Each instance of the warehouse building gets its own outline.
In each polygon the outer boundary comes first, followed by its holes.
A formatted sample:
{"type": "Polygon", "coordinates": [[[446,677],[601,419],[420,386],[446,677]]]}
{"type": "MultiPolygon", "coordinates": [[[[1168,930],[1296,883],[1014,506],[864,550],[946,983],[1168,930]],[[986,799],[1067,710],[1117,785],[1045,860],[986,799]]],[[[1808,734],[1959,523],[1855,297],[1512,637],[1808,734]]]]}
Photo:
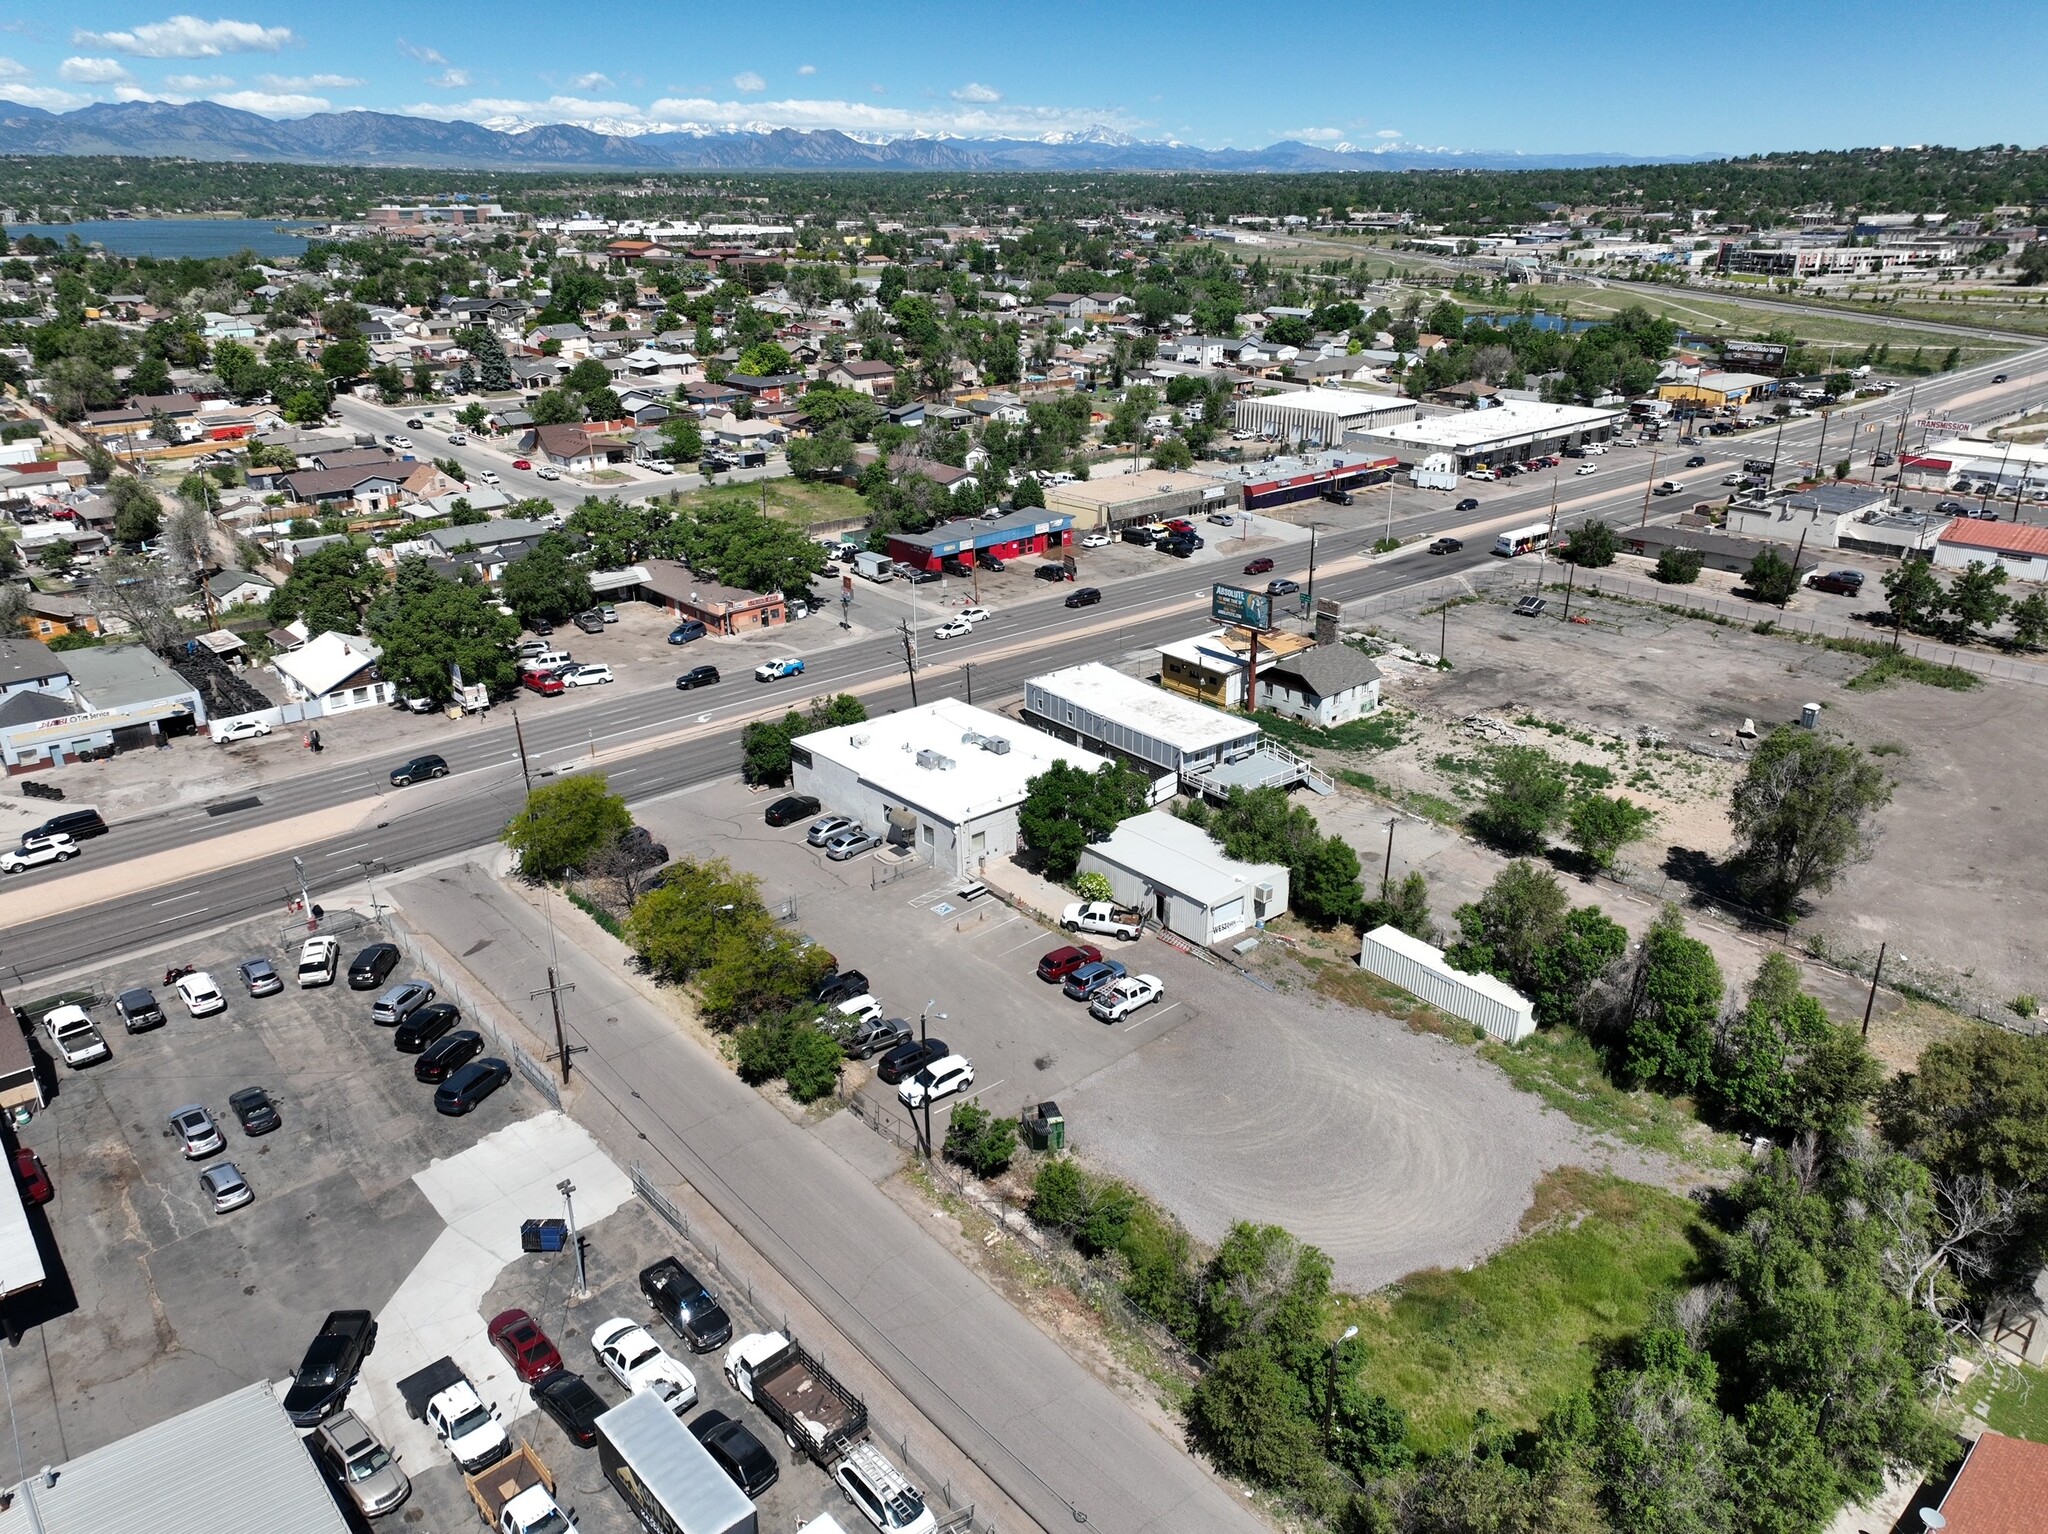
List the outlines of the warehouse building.
{"type": "Polygon", "coordinates": [[[1132,474],[1111,476],[1045,487],[1047,511],[1066,514],[1077,531],[1104,529],[1114,531],[1124,527],[1227,509],[1240,503],[1238,486],[1203,473],[1146,469],[1132,474]]]}
{"type": "Polygon", "coordinates": [[[1214,471],[1219,479],[1236,482],[1240,502],[1246,511],[1255,512],[1316,499],[1333,493],[1363,491],[1387,481],[1398,467],[1398,460],[1391,456],[1374,457],[1338,451],[1328,453],[1274,458],[1214,471]]]}
{"type": "Polygon", "coordinates": [[[1180,936],[1204,946],[1225,941],[1286,912],[1289,896],[1288,869],[1282,864],[1240,862],[1230,858],[1206,831],[1169,813],[1155,810],[1121,822],[1106,841],[1089,846],[1080,857],[1079,871],[1100,873],[1108,879],[1117,904],[1140,910],[1180,936]]]}
{"type": "Polygon", "coordinates": [[[2048,444],[2030,444],[1966,436],[1935,441],[1901,457],[1902,468],[1923,478],[1932,478],[1962,492],[1988,483],[1995,495],[2010,495],[2017,492],[2034,495],[2048,494],[2048,444]]]}
{"type": "Polygon", "coordinates": [[[816,797],[826,810],[856,817],[860,824],[899,847],[911,847],[940,870],[955,874],[972,874],[989,856],[1007,856],[1019,848],[1017,811],[1026,796],[1028,782],[1059,761],[1091,773],[1107,763],[1104,757],[959,701],[947,699],[859,723],[804,735],[792,743],[794,791],[816,797]]]}
{"type": "Polygon", "coordinates": [[[1735,372],[1702,371],[1695,379],[1683,379],[1659,385],[1657,398],[1666,402],[1688,404],[1713,409],[1721,409],[1749,403],[1776,392],[1780,381],[1767,375],[1735,372]]]}
{"type": "Polygon", "coordinates": [[[1840,546],[1845,528],[1850,522],[1887,509],[1887,492],[1871,486],[1823,485],[1782,495],[1737,498],[1727,506],[1726,529],[1730,534],[1796,544],[1803,538],[1811,547],[1828,548],[1840,546]]]}
{"type": "Polygon", "coordinates": [[[1347,435],[1417,420],[1416,403],[1399,397],[1332,388],[1308,388],[1238,400],[1233,407],[1233,428],[1305,447],[1335,448],[1346,443],[1347,435]]]}
{"type": "Polygon", "coordinates": [[[1958,518],[1949,523],[1939,535],[1933,551],[1933,563],[1940,568],[1961,571],[1976,563],[2000,569],[2013,579],[2034,582],[2048,580],[2048,528],[2022,523],[1992,522],[1958,518]]]}
{"type": "Polygon", "coordinates": [[[1344,448],[1367,454],[1392,454],[1408,464],[1440,452],[1452,458],[1457,472],[1554,453],[1581,443],[1607,441],[1628,418],[1625,410],[1514,400],[1491,408],[1450,413],[1351,432],[1343,439],[1344,448]]]}

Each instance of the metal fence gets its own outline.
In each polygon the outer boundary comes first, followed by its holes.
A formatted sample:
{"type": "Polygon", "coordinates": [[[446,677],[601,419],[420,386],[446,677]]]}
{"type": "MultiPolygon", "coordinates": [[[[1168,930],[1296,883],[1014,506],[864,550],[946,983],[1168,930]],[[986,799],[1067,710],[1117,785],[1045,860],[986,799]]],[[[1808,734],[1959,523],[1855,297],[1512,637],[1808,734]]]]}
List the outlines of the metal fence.
{"type": "MultiPolygon", "coordinates": [[[[761,1325],[775,1325],[785,1336],[792,1335],[786,1314],[767,1315],[762,1300],[757,1298],[749,1275],[727,1264],[717,1243],[699,1235],[685,1211],[680,1208],[643,1165],[634,1162],[629,1169],[629,1177],[638,1196],[657,1217],[670,1228],[698,1263],[706,1265],[724,1280],[728,1297],[744,1295],[746,1307],[761,1325]]],[[[966,1530],[973,1534],[998,1534],[994,1523],[977,1516],[974,1503],[958,1503],[949,1477],[926,1462],[903,1431],[891,1428],[869,1411],[869,1436],[880,1441],[929,1493],[941,1498],[948,1510],[938,1520],[937,1530],[966,1530]]],[[[814,1347],[811,1352],[829,1369],[830,1365],[814,1347]]]]}
{"type": "Polygon", "coordinates": [[[496,1000],[484,998],[473,992],[426,953],[417,938],[395,912],[384,913],[394,939],[404,948],[414,963],[432,978],[439,996],[455,1000],[471,1024],[484,1034],[491,1048],[505,1058],[533,1089],[558,1110],[562,1105],[561,1087],[547,1064],[526,1050],[498,1014],[496,1000]]]}

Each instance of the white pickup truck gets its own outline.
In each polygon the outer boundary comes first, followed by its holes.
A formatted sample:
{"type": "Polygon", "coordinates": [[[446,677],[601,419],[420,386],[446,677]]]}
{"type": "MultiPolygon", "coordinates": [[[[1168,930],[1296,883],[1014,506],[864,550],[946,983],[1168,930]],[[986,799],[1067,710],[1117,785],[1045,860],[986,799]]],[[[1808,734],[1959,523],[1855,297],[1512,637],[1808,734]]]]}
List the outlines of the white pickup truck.
{"type": "Polygon", "coordinates": [[[55,1007],[45,1015],[44,1026],[53,1048],[69,1068],[78,1069],[110,1058],[110,1051],[103,1037],[85,1010],[75,1004],[55,1007]]]}
{"type": "Polygon", "coordinates": [[[1161,999],[1164,993],[1163,982],[1157,977],[1146,973],[1123,978],[1097,992],[1090,1002],[1090,1013],[1100,1021],[1114,1023],[1145,1006],[1161,999]]]}
{"type": "Polygon", "coordinates": [[[1066,931],[1115,936],[1121,940],[1134,940],[1141,934],[1144,918],[1140,912],[1115,906],[1111,901],[1067,904],[1061,916],[1061,925],[1066,931]]]}
{"type": "Polygon", "coordinates": [[[447,1447],[461,1470],[469,1476],[506,1458],[514,1447],[493,1409],[485,1405],[477,1391],[451,1358],[445,1357],[397,1383],[410,1416],[425,1423],[447,1447]]]}

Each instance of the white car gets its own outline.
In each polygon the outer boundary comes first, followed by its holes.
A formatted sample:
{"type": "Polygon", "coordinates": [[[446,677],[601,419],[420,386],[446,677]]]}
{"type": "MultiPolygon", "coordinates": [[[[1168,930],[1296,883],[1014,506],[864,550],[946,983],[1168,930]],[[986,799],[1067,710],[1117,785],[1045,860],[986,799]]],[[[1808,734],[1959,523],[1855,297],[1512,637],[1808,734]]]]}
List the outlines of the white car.
{"type": "Polygon", "coordinates": [[[196,1018],[220,1012],[226,1008],[225,997],[210,975],[202,970],[178,978],[176,988],[190,1015],[196,1018]]]}
{"type": "Polygon", "coordinates": [[[963,617],[957,616],[935,627],[931,637],[936,640],[941,640],[972,635],[974,625],[963,617]]]}
{"type": "Polygon", "coordinates": [[[485,469],[478,472],[478,478],[485,484],[495,486],[501,483],[499,475],[494,470],[485,469]]]}
{"type": "Polygon", "coordinates": [[[47,838],[38,839],[34,844],[0,853],[0,873],[19,873],[35,867],[65,860],[79,855],[81,850],[68,836],[54,835],[47,838]]]}
{"type": "Polygon", "coordinates": [[[1576,476],[1583,477],[1597,473],[1597,466],[1590,464],[1581,464],[1575,471],[1576,476]]]}
{"type": "Polygon", "coordinates": [[[592,1334],[592,1343],[598,1358],[620,1385],[634,1393],[654,1393],[679,1419],[698,1402],[698,1389],[691,1371],[668,1354],[644,1327],[628,1318],[614,1318],[603,1323],[592,1334]]]}
{"type": "Polygon", "coordinates": [[[1088,549],[1107,547],[1112,541],[1108,532],[1096,531],[1088,534],[1081,539],[1080,546],[1088,549]]]}
{"type": "Polygon", "coordinates": [[[992,610],[976,605],[971,605],[961,609],[956,616],[971,624],[978,624],[987,620],[993,616],[992,610]]]}
{"type": "Polygon", "coordinates": [[[898,1089],[899,1100],[907,1106],[918,1107],[927,1102],[965,1091],[973,1082],[975,1073],[971,1061],[963,1055],[952,1054],[932,1063],[901,1083],[898,1089]]]}
{"type": "Polygon", "coordinates": [[[397,439],[395,445],[401,449],[405,450],[409,450],[413,449],[415,444],[409,436],[400,435],[397,439]]]}
{"type": "Polygon", "coordinates": [[[446,442],[450,445],[466,445],[468,440],[466,434],[459,432],[447,435],[446,442]]]}
{"type": "Polygon", "coordinates": [[[849,1034],[861,1024],[880,1020],[885,1014],[881,1005],[870,993],[839,1002],[827,1016],[818,1018],[816,1024],[838,1034],[849,1034]]]}
{"type": "Polygon", "coordinates": [[[1090,1013],[1102,1022],[1116,1022],[1141,1008],[1162,998],[1164,993],[1163,983],[1155,975],[1141,974],[1126,977],[1099,991],[1090,1002],[1090,1013]]]}
{"type": "Polygon", "coordinates": [[[608,663],[583,663],[562,673],[562,679],[568,687],[577,687],[610,683],[615,679],[608,663]]]}
{"type": "Polygon", "coordinates": [[[537,467],[535,471],[537,478],[546,481],[558,481],[561,477],[560,472],[551,466],[543,465],[537,467]]]}
{"type": "Polygon", "coordinates": [[[1476,469],[1468,472],[1465,477],[1469,480],[1477,482],[1495,482],[1498,476],[1489,469],[1476,469]]]}
{"type": "Polygon", "coordinates": [[[44,1016],[44,1027],[53,1048],[68,1067],[76,1069],[111,1058],[111,1053],[103,1037],[84,1009],[75,1005],[65,1005],[53,1009],[44,1016]]]}
{"type": "Polygon", "coordinates": [[[272,725],[258,717],[247,717],[229,722],[215,739],[223,744],[267,736],[272,733],[272,725]]]}

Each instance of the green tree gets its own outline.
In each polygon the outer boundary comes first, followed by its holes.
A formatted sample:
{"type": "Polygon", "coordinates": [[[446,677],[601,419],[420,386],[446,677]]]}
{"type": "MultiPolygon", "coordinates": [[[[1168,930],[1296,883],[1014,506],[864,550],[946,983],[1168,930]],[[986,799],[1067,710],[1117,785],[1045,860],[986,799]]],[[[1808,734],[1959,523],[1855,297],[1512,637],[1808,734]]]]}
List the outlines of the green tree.
{"type": "Polygon", "coordinates": [[[1213,1357],[1253,1343],[1268,1348],[1277,1359],[1303,1373],[1325,1364],[1325,1324],[1331,1300],[1331,1265],[1325,1253],[1278,1226],[1240,1221],[1233,1225],[1200,1275],[1199,1340],[1202,1350],[1213,1357]]]}
{"type": "Polygon", "coordinates": [[[1704,555],[1700,550],[1674,547],[1661,550],[1656,563],[1655,578],[1662,583],[1674,585],[1690,585],[1696,583],[1704,565],[1704,555]]]}
{"type": "Polygon", "coordinates": [[[1668,903],[1645,934],[1630,975],[1620,1020],[1623,1030],[1620,1071],[1626,1081],[1662,1083],[1691,1093],[1706,1084],[1713,1075],[1716,1024],[1725,983],[1711,948],[1688,934],[1679,908],[1668,903]]]}
{"type": "Polygon", "coordinates": [[[1536,955],[1534,988],[1527,993],[1534,1004],[1536,1021],[1545,1027],[1580,1022],[1592,986],[1625,954],[1628,944],[1627,931],[1592,905],[1573,908],[1565,919],[1563,932],[1558,941],[1536,955]]]}
{"type": "Polygon", "coordinates": [[[1314,842],[1300,848],[1298,864],[1290,864],[1290,901],[1295,910],[1313,925],[1326,927],[1341,922],[1358,920],[1363,908],[1363,889],[1360,862],[1353,848],[1341,836],[1318,837],[1314,842]]]}
{"type": "Polygon", "coordinates": [[[864,722],[868,718],[864,705],[852,694],[841,694],[814,702],[806,714],[791,709],[779,720],[754,721],[744,726],[741,733],[742,767],[744,780],[753,784],[779,785],[788,782],[791,770],[791,742],[797,737],[819,730],[864,722]]]}
{"type": "MultiPolygon", "coordinates": [[[[668,525],[669,515],[665,508],[629,506],[615,496],[587,499],[565,520],[564,531],[585,540],[592,567],[601,570],[619,570],[643,560],[654,551],[654,536],[668,525]]],[[[536,512],[552,509],[544,501],[536,506],[536,512]]]]}
{"type": "Polygon", "coordinates": [[[1057,1156],[1042,1163],[1034,1177],[1032,1198],[1029,1207],[1030,1217],[1039,1224],[1057,1230],[1070,1230],[1080,1221],[1087,1207],[1091,1194],[1089,1179],[1079,1163],[1067,1156],[1057,1156]]]}
{"type": "Polygon", "coordinates": [[[543,534],[530,551],[507,566],[500,581],[500,593],[505,603],[513,608],[522,623],[530,627],[537,620],[560,622],[588,608],[593,598],[587,571],[570,558],[571,544],[561,533],[543,534]]]}
{"type": "Polygon", "coordinates": [[[2016,646],[2026,649],[2039,649],[2048,639],[2048,595],[2036,590],[2012,603],[2008,613],[2014,632],[2013,641],[2016,646]]]}
{"type": "Polygon", "coordinates": [[[1920,633],[1931,632],[1937,625],[1946,600],[1945,593],[1928,560],[1907,558],[1881,577],[1888,608],[1897,626],[1909,632],[1920,633]]]}
{"type": "Polygon", "coordinates": [[[1598,518],[1588,517],[1572,532],[1567,547],[1561,552],[1561,557],[1582,568],[1600,568],[1612,565],[1619,550],[1619,539],[1611,526],[1598,518]]]}
{"type": "Polygon", "coordinates": [[[323,547],[296,560],[286,581],[273,594],[267,607],[271,620],[280,624],[303,618],[311,635],[327,631],[353,634],[361,631],[364,609],[383,581],[361,546],[345,541],[323,547]]]}
{"type": "Polygon", "coordinates": [[[743,945],[758,946],[773,928],[761,902],[758,882],[752,874],[736,873],[724,858],[680,859],[663,871],[660,883],[637,899],[624,924],[627,942],[657,977],[677,983],[689,981],[716,961],[722,940],[735,934],[743,945]]]}
{"type": "Polygon", "coordinates": [[[406,693],[443,703],[453,697],[457,670],[464,684],[485,686],[492,694],[503,694],[517,679],[511,650],[519,635],[519,622],[500,613],[485,588],[442,578],[420,557],[401,558],[393,585],[373,602],[364,617],[365,632],[380,645],[379,669],[406,693]]]}
{"type": "Polygon", "coordinates": [[[702,436],[700,423],[694,415],[686,411],[672,416],[661,424],[658,429],[663,441],[664,452],[672,462],[695,462],[702,454],[702,436]]]}
{"type": "Polygon", "coordinates": [[[1735,863],[1747,888],[1776,915],[1790,916],[1808,893],[1825,894],[1844,869],[1868,854],[1874,815],[1891,801],[1893,786],[1859,748],[1799,727],[1781,726],[1760,743],[1734,792],[1731,818],[1739,845],[1735,863]]]}
{"type": "Polygon", "coordinates": [[[1082,852],[1089,843],[1106,838],[1119,822],[1144,811],[1147,785],[1142,777],[1119,763],[1106,763],[1095,773],[1058,761],[1027,782],[1025,799],[1017,815],[1025,841],[1038,856],[1046,876],[1062,884],[1073,877],[1082,852]]]}
{"type": "Polygon", "coordinates": [[[838,1042],[823,1029],[812,1025],[800,1025],[793,1029],[785,1053],[783,1076],[791,1096],[800,1103],[810,1103],[831,1094],[837,1085],[844,1056],[838,1042]]]}
{"type": "Polygon", "coordinates": [[[595,359],[587,358],[576,363],[561,379],[561,386],[578,394],[588,395],[601,390],[609,390],[612,386],[612,376],[604,363],[595,359]]]}
{"type": "Polygon", "coordinates": [[[456,338],[459,344],[471,354],[476,366],[478,389],[486,394],[510,391],[514,386],[514,378],[502,343],[496,335],[487,328],[478,327],[459,332],[456,338]]]}
{"type": "Polygon", "coordinates": [[[345,385],[369,372],[371,361],[369,349],[361,339],[352,336],[332,342],[323,348],[319,356],[320,371],[330,384],[337,386],[345,385]]]}
{"type": "Polygon", "coordinates": [[[252,348],[231,339],[224,339],[215,345],[212,352],[211,365],[224,390],[236,399],[247,399],[265,391],[269,385],[269,372],[252,348]]]}
{"type": "Polygon", "coordinates": [[[533,420],[537,426],[572,424],[580,422],[585,418],[584,406],[579,396],[562,389],[547,389],[536,397],[530,411],[533,420]]]}
{"type": "Polygon", "coordinates": [[[1444,954],[1450,964],[1469,973],[1491,973],[1528,995],[1533,994],[1539,978],[1538,964],[1542,951],[1563,940],[1570,904],[1555,874],[1518,859],[1502,869],[1479,899],[1455,911],[1460,937],[1444,954]]]}
{"type": "Polygon", "coordinates": [[[1410,871],[1402,880],[1388,888],[1383,888],[1379,897],[1365,902],[1359,924],[1368,931],[1382,924],[1390,925],[1423,941],[1434,944],[1438,935],[1430,907],[1427,881],[1421,871],[1410,871]]]}
{"type": "Polygon", "coordinates": [[[1588,792],[1573,803],[1566,817],[1566,839],[1584,855],[1590,865],[1603,870],[1609,868],[1622,848],[1646,835],[1655,818],[1654,813],[1621,795],[1608,796],[1588,792]]]}
{"type": "Polygon", "coordinates": [[[1191,1392],[1185,1410],[1189,1439],[1222,1473],[1268,1488],[1293,1488],[1310,1479],[1321,1461],[1316,1427],[1307,1412],[1307,1393],[1301,1382],[1262,1346],[1246,1346],[1220,1356],[1191,1392]]]}
{"type": "Polygon", "coordinates": [[[155,490],[132,475],[120,475],[107,485],[107,495],[115,510],[115,535],[118,541],[133,546],[156,537],[161,529],[163,512],[162,503],[155,490]]]}
{"type": "Polygon", "coordinates": [[[1791,563],[1773,549],[1765,549],[1756,556],[1744,578],[1747,588],[1759,601],[1782,606],[1798,588],[1799,576],[1791,563]]]}
{"type": "Polygon", "coordinates": [[[775,342],[763,341],[746,348],[738,360],[736,371],[741,374],[756,377],[774,376],[788,373],[792,366],[792,360],[787,350],[775,342]]]}
{"type": "Polygon", "coordinates": [[[1570,799],[1570,787],[1562,766],[1538,746],[1510,746],[1493,751],[1486,764],[1486,788],[1479,808],[1472,818],[1475,831],[1508,851],[1532,851],[1542,846],[1550,831],[1565,817],[1570,799]]]}
{"type": "Polygon", "coordinates": [[[1017,1123],[1012,1119],[994,1114],[974,1104],[963,1104],[953,1109],[944,1140],[944,1154],[966,1166],[980,1178],[997,1177],[1010,1166],[1017,1148],[1017,1123]]]}
{"type": "Polygon", "coordinates": [[[500,839],[518,855],[521,876],[537,879],[555,879],[580,868],[601,849],[613,844],[631,828],[632,818],[623,798],[610,790],[604,774],[579,774],[537,787],[528,794],[525,807],[505,826],[500,839]]]}
{"type": "Polygon", "coordinates": [[[1172,472],[1183,472],[1192,468],[1194,463],[1194,455],[1183,438],[1177,435],[1166,437],[1154,444],[1151,450],[1151,468],[1172,472]]]}
{"type": "Polygon", "coordinates": [[[1013,509],[1045,508],[1044,494],[1042,486],[1036,478],[1027,474],[1020,479],[1011,497],[1013,509]]]}
{"type": "Polygon", "coordinates": [[[1751,984],[1744,1008],[1728,1021],[1719,1038],[1714,1069],[1716,1091],[1728,1115],[1747,1125],[1783,1137],[1810,1130],[1836,1139],[1852,1125],[1879,1082],[1878,1068],[1856,1037],[1832,1024],[1820,1002],[1802,992],[1797,967],[1783,955],[1769,954],[1751,984]]]}
{"type": "Polygon", "coordinates": [[[1289,868],[1291,901],[1298,914],[1315,925],[1324,926],[1359,918],[1364,900],[1360,870],[1355,852],[1340,837],[1323,837],[1312,813],[1305,806],[1291,803],[1283,789],[1232,789],[1222,804],[1212,808],[1200,800],[1179,805],[1175,813],[1208,831],[1230,858],[1245,862],[1278,862],[1289,868]]]}
{"type": "Polygon", "coordinates": [[[743,494],[720,497],[675,520],[662,534],[663,549],[675,548],[693,570],[711,573],[722,583],[755,592],[801,591],[827,567],[824,550],[802,527],[761,514],[752,498],[743,494]]]}
{"type": "Polygon", "coordinates": [[[2008,574],[2002,565],[1973,561],[1951,582],[1945,604],[1945,631],[1951,642],[1966,643],[1980,636],[1979,631],[1992,629],[2004,616],[2012,600],[2001,591],[2008,574]]]}

